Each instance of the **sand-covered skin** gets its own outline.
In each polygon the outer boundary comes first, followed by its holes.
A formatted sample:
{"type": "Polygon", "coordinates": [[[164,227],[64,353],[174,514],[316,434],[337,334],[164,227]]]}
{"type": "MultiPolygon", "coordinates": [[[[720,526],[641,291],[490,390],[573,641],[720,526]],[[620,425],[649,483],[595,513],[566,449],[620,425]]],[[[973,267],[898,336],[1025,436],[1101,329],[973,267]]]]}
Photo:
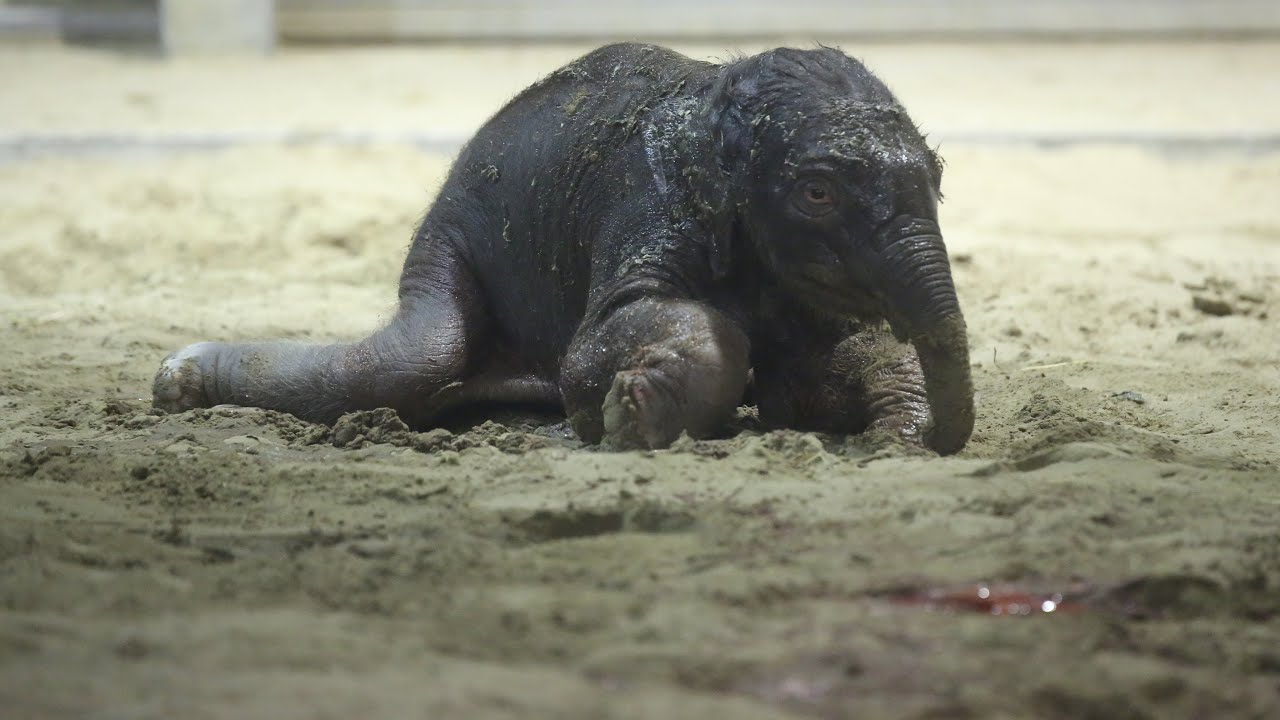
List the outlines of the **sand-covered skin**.
{"type": "MultiPolygon", "coordinates": [[[[943,221],[970,330],[979,416],[973,442],[958,456],[939,460],[875,439],[760,432],[745,411],[729,437],[651,453],[607,453],[579,447],[558,419],[505,415],[419,434],[376,412],[348,418],[331,430],[266,410],[220,408],[167,416],[149,410],[149,380],[164,354],[191,341],[286,337],[319,341],[355,338],[389,316],[408,235],[448,168],[448,158],[401,147],[249,147],[221,152],[96,158],[48,156],[0,163],[0,698],[5,717],[326,718],[1275,717],[1280,703],[1280,152],[1167,153],[1112,145],[1051,150],[958,144],[947,148],[943,221]],[[902,601],[921,589],[964,590],[980,582],[1003,592],[1064,593],[1062,611],[1011,618],[902,601]]],[[[1167,59],[1207,78],[1230,67],[1277,67],[1280,46],[1105,47],[1095,52],[1117,68],[1105,97],[1127,82],[1170,107],[1138,113],[1119,100],[1064,127],[1277,131],[1277,101],[1247,97],[1237,117],[1182,98],[1178,72],[1138,70],[1167,59]]],[[[142,61],[42,49],[47,85],[88,72],[104,87],[145,86],[147,73],[206,72],[242,100],[256,88],[253,62],[162,69],[142,61]]],[[[403,70],[415,50],[303,57],[340,88],[377,76],[389,99],[424,91],[403,70]]],[[[51,132],[134,127],[129,116],[70,107],[71,95],[40,94],[51,132]]],[[[1010,49],[923,52],[952,61],[935,80],[963,118],[980,117],[947,78],[1001,65],[1010,49]]],[[[1022,51],[1020,68],[1052,68],[1067,89],[1084,87],[1080,68],[1053,58],[1091,54],[1072,46],[1022,51]]],[[[182,110],[209,100],[158,89],[158,131],[206,130],[182,110]]],[[[1044,108],[1034,100],[994,132],[1043,127],[1044,108]]],[[[293,127],[276,85],[257,127],[293,127]]],[[[41,128],[33,109],[17,108],[0,119],[10,136],[41,128]]],[[[934,108],[907,103],[924,127],[967,128],[934,108]]],[[[457,65],[499,71],[503,57],[458,49],[457,65]]],[[[478,91],[455,122],[485,115],[490,93],[478,91]]],[[[363,122],[361,112],[338,108],[342,128],[363,122]]],[[[910,47],[877,50],[909,67],[910,47]]],[[[304,76],[286,55],[271,73],[304,76]]],[[[915,97],[928,94],[920,73],[906,78],[915,97]]]]}

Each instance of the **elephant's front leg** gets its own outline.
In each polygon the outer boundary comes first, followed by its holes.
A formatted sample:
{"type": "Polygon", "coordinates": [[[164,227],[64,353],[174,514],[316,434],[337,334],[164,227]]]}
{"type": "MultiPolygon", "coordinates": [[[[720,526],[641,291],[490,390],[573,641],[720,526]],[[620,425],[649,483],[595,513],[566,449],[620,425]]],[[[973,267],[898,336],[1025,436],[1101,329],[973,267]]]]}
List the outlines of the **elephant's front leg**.
{"type": "Polygon", "coordinates": [[[855,433],[871,430],[888,432],[911,444],[923,446],[925,433],[931,421],[923,374],[915,349],[883,331],[864,331],[846,337],[824,347],[791,348],[785,351],[772,351],[755,364],[756,393],[761,419],[769,425],[839,433],[855,433]]]}
{"type": "Polygon", "coordinates": [[[742,398],[748,374],[748,341],[740,328],[713,308],[688,300],[668,298],[645,298],[622,306],[598,322],[585,324],[578,332],[561,367],[561,392],[573,429],[587,442],[602,442],[614,448],[664,448],[684,432],[702,438],[721,430],[742,398]]]}

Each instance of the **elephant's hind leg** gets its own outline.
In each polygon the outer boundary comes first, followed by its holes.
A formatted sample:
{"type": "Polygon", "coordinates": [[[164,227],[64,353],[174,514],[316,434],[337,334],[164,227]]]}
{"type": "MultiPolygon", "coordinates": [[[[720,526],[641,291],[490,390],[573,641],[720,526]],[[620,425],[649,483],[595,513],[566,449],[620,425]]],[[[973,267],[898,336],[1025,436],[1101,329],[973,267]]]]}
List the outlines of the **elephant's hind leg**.
{"type": "Polygon", "coordinates": [[[172,412],[221,404],[252,406],[288,412],[308,420],[329,423],[349,411],[386,407],[394,408],[408,423],[422,424],[447,404],[441,400],[457,395],[449,391],[468,373],[470,345],[485,334],[482,306],[472,280],[451,264],[443,266],[434,286],[403,292],[396,316],[384,327],[359,342],[326,345],[285,342],[227,343],[207,342],[191,345],[165,358],[154,380],[154,406],[172,412]]]}

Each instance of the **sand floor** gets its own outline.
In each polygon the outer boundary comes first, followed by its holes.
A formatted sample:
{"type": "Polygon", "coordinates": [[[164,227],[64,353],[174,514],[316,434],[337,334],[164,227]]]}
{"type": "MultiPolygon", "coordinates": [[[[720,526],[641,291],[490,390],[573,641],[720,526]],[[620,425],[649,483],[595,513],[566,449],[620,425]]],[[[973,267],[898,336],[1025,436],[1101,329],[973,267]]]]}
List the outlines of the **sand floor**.
{"type": "Polygon", "coordinates": [[[745,413],[734,436],[645,454],[581,449],[558,420],[501,413],[447,430],[415,434],[377,413],[346,419],[340,433],[271,412],[225,407],[168,416],[149,410],[149,380],[164,354],[194,340],[281,337],[320,340],[357,338],[389,315],[408,236],[448,168],[449,155],[397,143],[414,132],[461,138],[517,88],[583,48],[290,50],[270,60],[157,60],[54,48],[0,48],[0,321],[0,704],[5,718],[962,718],[1280,717],[1280,153],[1248,139],[1280,134],[1280,44],[877,45],[859,49],[941,142],[947,161],[943,223],[970,327],[979,417],[974,439],[962,454],[942,460],[864,439],[756,430],[745,413]],[[153,142],[212,134],[258,138],[313,132],[321,143],[243,144],[219,151],[93,153],[69,140],[127,135],[153,142]],[[371,144],[323,142],[337,133],[372,133],[371,144]],[[1175,139],[1161,144],[1092,142],[1105,137],[1175,139]],[[1072,139],[1048,148],[1022,142],[1032,136],[1072,139]]]}

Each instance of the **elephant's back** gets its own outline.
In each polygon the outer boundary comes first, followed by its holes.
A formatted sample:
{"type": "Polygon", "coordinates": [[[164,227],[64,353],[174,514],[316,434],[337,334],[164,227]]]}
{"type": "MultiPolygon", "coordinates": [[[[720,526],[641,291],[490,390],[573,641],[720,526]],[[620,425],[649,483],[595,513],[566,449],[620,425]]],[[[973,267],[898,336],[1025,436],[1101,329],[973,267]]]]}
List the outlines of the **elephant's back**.
{"type": "Polygon", "coordinates": [[[593,243],[610,208],[626,190],[619,170],[628,163],[620,154],[628,152],[645,118],[662,100],[680,92],[715,67],[653,45],[620,44],[603,47],[563,67],[520,93],[481,128],[460,154],[424,226],[430,232],[452,236],[480,284],[491,319],[514,350],[545,372],[558,370],[558,364],[585,311],[592,273],[593,243]]]}

